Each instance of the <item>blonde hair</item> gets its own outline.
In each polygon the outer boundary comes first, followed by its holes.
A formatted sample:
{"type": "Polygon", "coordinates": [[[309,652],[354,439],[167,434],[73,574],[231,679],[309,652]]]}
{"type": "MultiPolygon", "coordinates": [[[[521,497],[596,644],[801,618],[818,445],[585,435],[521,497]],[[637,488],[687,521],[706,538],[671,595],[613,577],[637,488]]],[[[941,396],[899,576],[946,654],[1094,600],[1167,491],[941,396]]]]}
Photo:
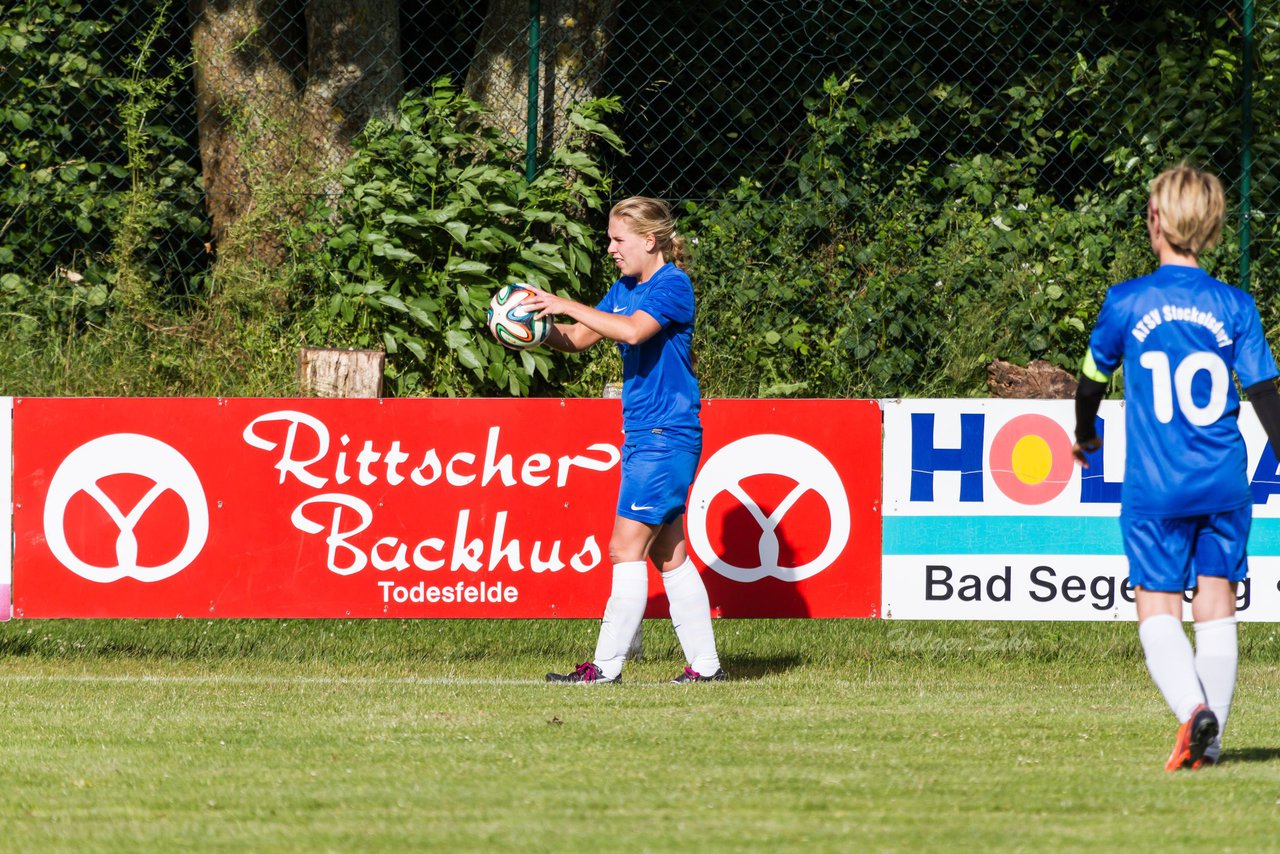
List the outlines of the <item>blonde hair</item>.
{"type": "Polygon", "coordinates": [[[1150,184],[1151,204],[1159,216],[1159,226],[1169,244],[1176,250],[1198,256],[1204,250],[1213,247],[1220,238],[1225,210],[1225,197],[1221,181],[1214,175],[1183,163],[1162,172],[1150,184]]]}
{"type": "Polygon", "coordinates": [[[648,197],[634,196],[623,200],[614,205],[609,214],[610,218],[626,220],[637,235],[654,235],[656,247],[665,259],[684,269],[688,261],[688,253],[685,239],[675,232],[676,220],[669,205],[663,200],[648,197]]]}

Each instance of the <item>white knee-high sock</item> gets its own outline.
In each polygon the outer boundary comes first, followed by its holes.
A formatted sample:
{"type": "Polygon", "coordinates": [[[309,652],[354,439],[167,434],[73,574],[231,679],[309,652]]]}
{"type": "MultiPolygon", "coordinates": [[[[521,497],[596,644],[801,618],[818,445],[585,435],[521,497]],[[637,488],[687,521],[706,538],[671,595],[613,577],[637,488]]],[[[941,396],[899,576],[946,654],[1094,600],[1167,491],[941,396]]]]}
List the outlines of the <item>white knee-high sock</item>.
{"type": "Polygon", "coordinates": [[[1195,667],[1207,699],[1207,703],[1218,719],[1220,733],[1206,753],[1216,760],[1221,750],[1221,736],[1225,728],[1233,697],[1238,667],[1238,641],[1237,618],[1233,616],[1195,624],[1195,667]]]}
{"type": "Polygon", "coordinates": [[[603,677],[611,679],[617,677],[620,673],[632,640],[642,620],[648,597],[648,574],[645,560],[614,563],[611,593],[606,605],[593,663],[601,670],[603,677]]]}
{"type": "Polygon", "coordinates": [[[708,676],[715,674],[720,668],[710,613],[709,598],[703,581],[692,561],[687,559],[681,565],[661,575],[669,602],[671,618],[679,641],[689,666],[701,675],[708,676]]]}
{"type": "Polygon", "coordinates": [[[1190,718],[1196,706],[1206,703],[1204,692],[1197,675],[1194,653],[1180,620],[1169,614],[1159,614],[1148,618],[1139,625],[1139,634],[1149,672],[1179,722],[1183,723],[1190,718]]]}

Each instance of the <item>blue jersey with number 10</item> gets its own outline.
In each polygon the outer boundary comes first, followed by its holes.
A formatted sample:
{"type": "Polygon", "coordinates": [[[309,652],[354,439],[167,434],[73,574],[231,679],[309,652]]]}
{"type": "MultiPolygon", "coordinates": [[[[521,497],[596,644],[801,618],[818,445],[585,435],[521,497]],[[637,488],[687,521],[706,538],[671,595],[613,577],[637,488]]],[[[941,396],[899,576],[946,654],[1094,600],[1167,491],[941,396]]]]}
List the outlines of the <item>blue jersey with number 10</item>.
{"type": "Polygon", "coordinates": [[[1124,512],[1147,517],[1183,517],[1238,509],[1250,504],[1246,450],[1236,422],[1240,400],[1230,373],[1234,372],[1244,387],[1275,378],[1279,372],[1266,340],[1253,297],[1217,280],[1198,268],[1164,265],[1152,274],[1117,285],[1108,291],[1090,340],[1090,352],[1098,369],[1109,376],[1124,362],[1126,458],[1121,506],[1124,512]]]}

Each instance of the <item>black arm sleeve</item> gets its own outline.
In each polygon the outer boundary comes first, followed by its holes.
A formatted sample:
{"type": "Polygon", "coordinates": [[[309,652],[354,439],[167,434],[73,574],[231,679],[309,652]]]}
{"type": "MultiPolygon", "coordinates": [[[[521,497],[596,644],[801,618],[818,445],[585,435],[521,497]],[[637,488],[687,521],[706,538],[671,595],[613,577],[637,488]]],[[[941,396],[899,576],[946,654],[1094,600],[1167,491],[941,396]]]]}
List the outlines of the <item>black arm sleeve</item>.
{"type": "Polygon", "coordinates": [[[1075,399],[1076,421],[1075,435],[1078,445],[1096,438],[1095,420],[1101,403],[1105,395],[1107,384],[1082,376],[1079,378],[1075,399]]]}
{"type": "Polygon", "coordinates": [[[1273,449],[1280,452],[1280,399],[1274,379],[1252,385],[1244,390],[1266,432],[1273,449]]]}

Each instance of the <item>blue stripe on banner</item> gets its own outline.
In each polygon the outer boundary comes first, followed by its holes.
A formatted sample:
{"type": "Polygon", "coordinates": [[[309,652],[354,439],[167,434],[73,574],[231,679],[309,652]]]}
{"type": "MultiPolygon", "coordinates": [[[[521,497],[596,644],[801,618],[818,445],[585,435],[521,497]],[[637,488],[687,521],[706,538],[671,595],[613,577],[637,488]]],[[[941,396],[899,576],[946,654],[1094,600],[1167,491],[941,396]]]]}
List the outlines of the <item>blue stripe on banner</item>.
{"type": "MultiPolygon", "coordinates": [[[[1119,522],[1116,517],[963,516],[887,516],[883,516],[883,554],[888,555],[940,554],[967,555],[977,554],[1118,555],[1123,554],[1119,522]]],[[[1280,519],[1255,518],[1252,523],[1248,552],[1253,556],[1280,556],[1280,519]]]]}

